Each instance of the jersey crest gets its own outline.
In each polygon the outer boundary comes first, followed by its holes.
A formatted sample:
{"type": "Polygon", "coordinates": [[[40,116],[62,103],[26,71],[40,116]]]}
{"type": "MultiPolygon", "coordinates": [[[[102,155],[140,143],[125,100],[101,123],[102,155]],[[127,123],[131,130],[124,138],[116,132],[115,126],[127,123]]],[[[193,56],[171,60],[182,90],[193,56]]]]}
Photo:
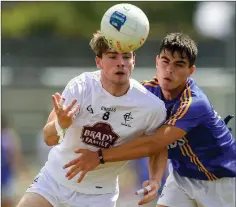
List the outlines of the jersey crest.
{"type": "Polygon", "coordinates": [[[108,148],[114,145],[118,139],[119,137],[119,135],[113,131],[113,129],[111,125],[107,123],[103,122],[99,122],[92,125],[88,125],[84,126],[81,134],[81,138],[83,143],[94,146],[100,148],[108,148]]]}

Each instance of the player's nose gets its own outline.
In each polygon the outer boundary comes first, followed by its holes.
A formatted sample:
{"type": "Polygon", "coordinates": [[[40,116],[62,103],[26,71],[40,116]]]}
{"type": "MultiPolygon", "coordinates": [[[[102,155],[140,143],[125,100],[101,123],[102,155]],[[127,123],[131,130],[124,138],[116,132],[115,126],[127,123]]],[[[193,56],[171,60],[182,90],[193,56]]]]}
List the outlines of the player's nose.
{"type": "Polygon", "coordinates": [[[119,56],[117,59],[117,67],[124,67],[125,63],[125,61],[122,56],[119,56]]]}
{"type": "Polygon", "coordinates": [[[124,68],[124,64],[120,63],[122,64],[117,64],[117,67],[119,68],[121,68],[119,67],[124,68]]]}
{"type": "Polygon", "coordinates": [[[173,73],[174,69],[172,65],[170,64],[168,67],[167,65],[166,72],[171,73],[173,73]]]}

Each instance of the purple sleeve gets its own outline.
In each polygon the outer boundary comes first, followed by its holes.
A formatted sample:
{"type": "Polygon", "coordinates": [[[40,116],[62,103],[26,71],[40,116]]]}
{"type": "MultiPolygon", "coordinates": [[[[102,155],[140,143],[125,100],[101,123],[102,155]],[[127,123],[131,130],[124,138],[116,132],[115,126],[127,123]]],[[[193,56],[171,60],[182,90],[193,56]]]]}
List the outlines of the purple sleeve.
{"type": "Polygon", "coordinates": [[[190,98],[192,99],[186,99],[182,101],[176,106],[175,107],[175,111],[165,123],[165,124],[175,126],[184,130],[187,132],[189,131],[200,124],[204,123],[208,120],[210,112],[211,112],[209,105],[204,99],[194,98],[190,98]]]}

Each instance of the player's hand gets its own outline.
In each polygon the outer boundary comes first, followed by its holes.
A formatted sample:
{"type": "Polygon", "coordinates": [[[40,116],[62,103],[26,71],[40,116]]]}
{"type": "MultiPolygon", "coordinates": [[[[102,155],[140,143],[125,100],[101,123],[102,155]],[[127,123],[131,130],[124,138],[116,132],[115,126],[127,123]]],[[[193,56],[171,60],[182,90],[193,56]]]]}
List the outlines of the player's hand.
{"type": "Polygon", "coordinates": [[[63,104],[65,100],[59,93],[54,93],[56,94],[52,95],[52,99],[54,107],[55,112],[57,116],[58,122],[61,127],[61,128],[65,129],[69,127],[72,124],[74,115],[79,109],[79,105],[75,107],[74,107],[77,101],[75,98],[67,107],[63,106],[63,104]],[[61,101],[61,105],[60,103],[61,101]]]}
{"type": "Polygon", "coordinates": [[[144,196],[138,203],[138,205],[142,205],[147,203],[153,200],[157,197],[157,194],[158,190],[160,187],[157,181],[149,180],[145,181],[144,181],[142,185],[144,192],[144,196]],[[146,186],[150,186],[151,188],[151,190],[149,191],[147,191],[146,186]]]}
{"type": "Polygon", "coordinates": [[[99,157],[97,152],[95,152],[85,149],[77,149],[79,150],[75,150],[75,153],[81,154],[79,155],[81,156],[73,160],[68,163],[63,167],[64,169],[70,167],[72,168],[67,172],[66,176],[68,179],[69,180],[71,179],[79,173],[81,172],[80,176],[78,180],[78,182],[79,184],[87,173],[88,172],[96,168],[100,163],[99,157]]]}

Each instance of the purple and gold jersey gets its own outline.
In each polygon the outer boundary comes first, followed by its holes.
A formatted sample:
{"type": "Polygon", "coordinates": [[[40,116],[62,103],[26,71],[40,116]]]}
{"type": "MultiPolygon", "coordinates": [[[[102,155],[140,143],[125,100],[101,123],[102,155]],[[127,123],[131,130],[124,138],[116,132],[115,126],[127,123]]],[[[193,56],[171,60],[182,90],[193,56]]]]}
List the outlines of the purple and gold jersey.
{"type": "Polygon", "coordinates": [[[217,114],[207,97],[190,77],[186,83],[186,86],[183,92],[175,100],[165,101],[158,82],[157,75],[150,81],[144,81],[143,84],[148,90],[164,101],[167,111],[167,119],[164,124],[175,126],[184,130],[188,133],[183,137],[168,146],[169,160],[170,158],[174,169],[182,176],[203,180],[216,180],[217,178],[228,177],[236,177],[236,143],[234,138],[222,119],[217,114]]]}

